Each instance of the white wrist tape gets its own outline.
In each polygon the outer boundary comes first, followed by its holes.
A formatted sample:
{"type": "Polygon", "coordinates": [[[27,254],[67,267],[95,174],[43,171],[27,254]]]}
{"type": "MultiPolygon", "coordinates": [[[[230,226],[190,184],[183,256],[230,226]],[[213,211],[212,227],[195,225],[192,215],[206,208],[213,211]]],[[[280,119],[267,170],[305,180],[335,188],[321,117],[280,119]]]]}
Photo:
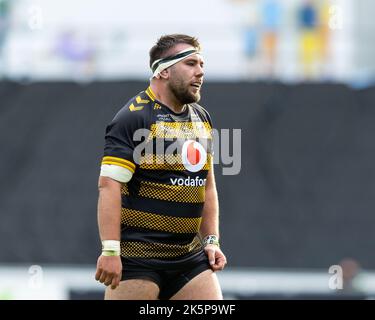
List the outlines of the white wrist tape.
{"type": "Polygon", "coordinates": [[[102,243],[102,255],[107,256],[119,256],[120,254],[120,241],[116,240],[103,240],[102,243]]]}
{"type": "Polygon", "coordinates": [[[211,244],[216,245],[220,247],[219,240],[218,236],[214,235],[207,235],[203,240],[204,247],[205,246],[209,244],[211,244]]]}

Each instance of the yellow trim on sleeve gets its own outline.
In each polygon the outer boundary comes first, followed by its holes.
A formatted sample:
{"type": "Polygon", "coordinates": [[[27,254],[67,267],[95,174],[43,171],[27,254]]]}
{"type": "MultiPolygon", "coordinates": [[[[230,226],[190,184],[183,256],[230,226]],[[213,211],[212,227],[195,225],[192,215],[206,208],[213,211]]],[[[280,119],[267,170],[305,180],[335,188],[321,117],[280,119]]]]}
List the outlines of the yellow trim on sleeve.
{"type": "Polygon", "coordinates": [[[130,167],[131,167],[134,171],[136,167],[134,163],[128,160],[121,158],[110,156],[105,156],[102,161],[108,161],[120,163],[126,165],[130,167]]]}
{"type": "Polygon", "coordinates": [[[133,173],[135,172],[135,170],[129,166],[126,165],[118,162],[106,161],[102,161],[102,166],[103,164],[116,165],[127,169],[133,173]]]}

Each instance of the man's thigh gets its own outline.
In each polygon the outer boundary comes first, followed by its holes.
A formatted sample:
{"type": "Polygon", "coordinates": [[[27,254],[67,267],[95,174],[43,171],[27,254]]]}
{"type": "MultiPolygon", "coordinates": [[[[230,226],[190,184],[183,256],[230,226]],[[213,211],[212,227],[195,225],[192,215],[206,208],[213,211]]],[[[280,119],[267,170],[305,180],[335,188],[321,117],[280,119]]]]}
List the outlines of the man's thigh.
{"type": "Polygon", "coordinates": [[[108,286],[105,292],[105,300],[157,300],[159,293],[159,288],[157,284],[150,280],[138,279],[132,279],[130,280],[121,281],[118,287],[114,290],[109,287],[108,286]]]}
{"type": "Polygon", "coordinates": [[[173,296],[172,295],[171,300],[221,300],[223,299],[220,285],[216,275],[212,270],[206,270],[195,277],[191,280],[183,287],[173,296]]]}

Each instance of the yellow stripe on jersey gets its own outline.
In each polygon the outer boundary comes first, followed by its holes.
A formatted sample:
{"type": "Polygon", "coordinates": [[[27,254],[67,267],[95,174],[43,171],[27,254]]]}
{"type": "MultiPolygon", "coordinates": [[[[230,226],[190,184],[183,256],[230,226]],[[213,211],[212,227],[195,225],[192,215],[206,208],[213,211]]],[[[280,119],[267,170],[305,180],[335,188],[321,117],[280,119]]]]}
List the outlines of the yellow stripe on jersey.
{"type": "Polygon", "coordinates": [[[208,139],[212,139],[211,128],[209,122],[163,122],[161,121],[151,125],[151,131],[150,138],[176,138],[193,139],[197,138],[208,139]]]}
{"type": "Polygon", "coordinates": [[[184,186],[170,185],[151,182],[145,181],[141,181],[140,187],[138,195],[144,197],[174,202],[195,203],[203,203],[205,199],[205,186],[184,186]]]}
{"type": "Polygon", "coordinates": [[[106,164],[119,166],[127,169],[133,173],[136,171],[129,166],[125,165],[121,163],[109,161],[102,161],[102,164],[106,164]]]}
{"type": "Polygon", "coordinates": [[[125,241],[121,242],[121,256],[126,257],[151,258],[169,258],[178,257],[186,254],[192,252],[200,250],[203,247],[198,237],[195,237],[191,243],[184,245],[174,245],[159,243],[153,243],[135,242],[125,241]]]}
{"type": "Polygon", "coordinates": [[[148,96],[149,96],[152,101],[155,101],[156,98],[155,95],[152,90],[150,86],[145,90],[147,91],[145,91],[148,96]]]}
{"type": "Polygon", "coordinates": [[[128,160],[122,158],[110,156],[105,156],[103,159],[103,161],[110,161],[119,162],[125,164],[126,164],[134,169],[136,168],[135,164],[132,162],[128,160]]]}
{"type": "Polygon", "coordinates": [[[127,195],[128,197],[129,193],[128,186],[126,183],[122,183],[121,190],[121,194],[123,195],[127,195]]]}
{"type": "Polygon", "coordinates": [[[168,216],[157,214],[126,208],[122,208],[121,219],[121,224],[128,226],[144,228],[155,230],[168,232],[175,233],[197,233],[199,229],[202,218],[185,218],[168,216]]]}
{"type": "Polygon", "coordinates": [[[104,158],[103,156],[102,164],[108,164],[117,165],[128,169],[132,172],[134,173],[136,168],[135,164],[128,160],[116,157],[109,156],[105,156],[104,158]]]}
{"type": "MultiPolygon", "coordinates": [[[[164,155],[146,154],[140,158],[140,168],[146,170],[160,170],[177,171],[181,171],[188,170],[183,166],[181,155],[177,155],[169,154],[164,155]]],[[[210,170],[211,166],[211,162],[212,156],[211,154],[207,154],[207,159],[206,163],[202,169],[203,170],[210,170]]]]}

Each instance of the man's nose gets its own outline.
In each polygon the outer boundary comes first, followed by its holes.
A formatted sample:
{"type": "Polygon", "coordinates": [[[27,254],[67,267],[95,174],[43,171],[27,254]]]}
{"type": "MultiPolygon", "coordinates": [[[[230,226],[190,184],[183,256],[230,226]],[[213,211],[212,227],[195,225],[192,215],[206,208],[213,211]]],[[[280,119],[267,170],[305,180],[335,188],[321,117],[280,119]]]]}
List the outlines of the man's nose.
{"type": "Polygon", "coordinates": [[[204,71],[202,66],[198,65],[196,75],[200,77],[203,77],[204,75],[204,71]]]}

